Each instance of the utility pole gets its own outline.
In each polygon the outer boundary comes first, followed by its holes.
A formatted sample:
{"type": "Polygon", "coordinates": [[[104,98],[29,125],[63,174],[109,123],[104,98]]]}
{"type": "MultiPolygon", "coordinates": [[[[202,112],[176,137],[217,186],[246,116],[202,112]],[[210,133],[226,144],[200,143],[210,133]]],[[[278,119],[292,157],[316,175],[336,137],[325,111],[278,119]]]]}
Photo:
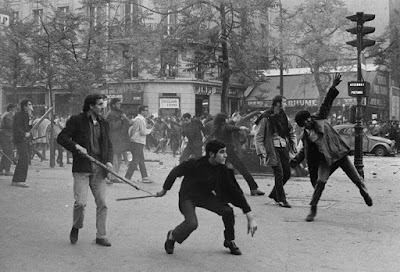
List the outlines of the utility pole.
{"type": "Polygon", "coordinates": [[[359,174],[364,177],[362,150],[362,142],[363,128],[361,120],[362,119],[361,104],[362,97],[367,97],[369,89],[368,88],[369,84],[362,79],[361,60],[361,54],[364,49],[375,44],[375,40],[365,39],[362,38],[367,34],[375,32],[375,27],[370,27],[364,26],[364,23],[368,21],[374,20],[375,16],[374,14],[365,14],[362,12],[355,13],[357,14],[346,17],[348,19],[357,23],[357,26],[353,28],[347,29],[347,32],[357,35],[357,39],[345,43],[357,48],[357,82],[349,82],[349,95],[357,97],[356,115],[355,134],[355,149],[354,164],[359,174]]]}
{"type": "Polygon", "coordinates": [[[283,70],[284,70],[283,61],[283,11],[282,4],[281,0],[279,2],[280,12],[279,10],[280,17],[279,32],[280,30],[279,48],[279,52],[280,58],[279,56],[280,62],[280,95],[282,95],[283,97],[284,89],[283,70]]]}

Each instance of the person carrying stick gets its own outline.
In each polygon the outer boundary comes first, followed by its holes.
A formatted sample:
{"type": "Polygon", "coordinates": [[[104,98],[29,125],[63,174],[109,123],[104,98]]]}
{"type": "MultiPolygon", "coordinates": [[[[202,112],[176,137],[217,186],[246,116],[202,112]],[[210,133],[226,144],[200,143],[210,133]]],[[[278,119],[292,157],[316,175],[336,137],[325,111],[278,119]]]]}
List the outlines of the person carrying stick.
{"type": "Polygon", "coordinates": [[[84,155],[89,155],[107,166],[112,171],[113,151],[109,135],[109,126],[107,121],[100,116],[104,103],[102,96],[99,94],[90,94],[84,99],[83,112],[70,118],[66,124],[66,126],[59,134],[57,138],[57,142],[73,154],[73,164],[72,168],[74,183],[73,187],[75,200],[73,212],[73,225],[70,234],[70,240],[72,244],[76,244],[78,237],[79,229],[83,227],[84,213],[87,200],[87,194],[89,186],[94,196],[96,205],[96,225],[97,229],[96,240],[96,244],[104,246],[111,246],[110,242],[106,237],[106,221],[108,208],[106,202],[106,179],[108,171],[90,160],[84,155]]]}

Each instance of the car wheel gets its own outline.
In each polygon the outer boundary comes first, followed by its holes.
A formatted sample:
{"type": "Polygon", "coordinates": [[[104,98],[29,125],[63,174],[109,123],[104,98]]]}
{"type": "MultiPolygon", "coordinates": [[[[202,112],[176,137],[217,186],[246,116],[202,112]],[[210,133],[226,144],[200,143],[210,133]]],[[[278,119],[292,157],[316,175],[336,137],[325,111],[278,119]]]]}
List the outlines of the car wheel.
{"type": "Polygon", "coordinates": [[[379,146],[375,148],[374,151],[375,155],[378,156],[385,156],[386,154],[387,153],[385,148],[381,146],[379,146]]]}

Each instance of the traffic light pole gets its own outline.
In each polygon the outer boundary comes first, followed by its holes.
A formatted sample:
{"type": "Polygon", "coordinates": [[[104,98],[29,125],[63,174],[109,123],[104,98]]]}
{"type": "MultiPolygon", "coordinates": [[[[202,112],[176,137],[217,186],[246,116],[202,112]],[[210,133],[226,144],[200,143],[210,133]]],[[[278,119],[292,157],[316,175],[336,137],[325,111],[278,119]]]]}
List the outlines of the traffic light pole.
{"type": "MultiPolygon", "coordinates": [[[[363,24],[368,21],[374,20],[375,16],[374,14],[365,14],[362,12],[355,13],[357,14],[346,17],[348,19],[352,21],[357,23],[357,27],[348,29],[346,30],[352,34],[357,34],[357,39],[346,43],[354,47],[357,47],[357,82],[365,81],[362,77],[361,62],[361,54],[362,50],[366,47],[373,46],[375,43],[375,41],[363,38],[364,35],[375,32],[375,28],[366,26],[363,24]]],[[[355,122],[355,145],[354,164],[359,174],[364,178],[364,172],[362,147],[363,127],[361,120],[362,120],[362,108],[361,106],[362,96],[358,95],[357,100],[355,122]]]]}
{"type": "MultiPolygon", "coordinates": [[[[363,128],[361,120],[362,120],[362,114],[361,101],[362,97],[358,96],[357,99],[356,113],[355,136],[355,145],[354,164],[359,174],[364,178],[363,162],[362,143],[362,138],[363,128]]],[[[357,50],[357,81],[361,81],[362,79],[361,68],[361,50],[357,50]]]]}

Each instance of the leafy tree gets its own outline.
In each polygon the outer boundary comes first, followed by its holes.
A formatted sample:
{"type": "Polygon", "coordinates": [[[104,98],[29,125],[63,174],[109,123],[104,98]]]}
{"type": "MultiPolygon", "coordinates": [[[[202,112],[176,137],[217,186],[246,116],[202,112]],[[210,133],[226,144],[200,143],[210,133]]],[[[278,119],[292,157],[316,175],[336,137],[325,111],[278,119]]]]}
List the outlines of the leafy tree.
{"type": "Polygon", "coordinates": [[[29,51],[29,44],[30,24],[18,21],[14,21],[8,28],[4,28],[4,32],[0,40],[0,50],[3,54],[0,54],[0,82],[10,89],[15,93],[16,88],[19,86],[29,86],[35,84],[36,78],[32,64],[26,56],[29,51]]]}
{"type": "Polygon", "coordinates": [[[261,56],[255,53],[263,49],[259,42],[255,39],[260,36],[252,21],[248,19],[254,16],[258,16],[266,13],[268,7],[270,7],[273,1],[265,0],[251,0],[247,1],[235,0],[218,0],[214,1],[200,0],[186,0],[182,1],[172,0],[159,0],[158,4],[159,10],[153,10],[148,7],[142,6],[140,7],[165,16],[178,15],[176,25],[163,44],[166,54],[163,58],[170,61],[169,65],[174,65],[175,54],[181,50],[194,52],[188,70],[196,72],[198,78],[202,78],[205,72],[217,67],[220,71],[221,87],[221,112],[227,112],[227,97],[232,75],[242,79],[242,84],[247,80],[257,80],[258,62],[253,61],[261,56]]]}
{"type": "Polygon", "coordinates": [[[319,93],[320,100],[324,97],[328,86],[331,80],[329,72],[339,64],[345,63],[350,53],[349,48],[344,42],[348,36],[345,31],[349,22],[346,18],[349,14],[344,2],[340,0],[305,0],[303,4],[298,5],[295,9],[293,13],[287,13],[285,22],[284,35],[285,39],[284,48],[286,55],[297,61],[293,66],[309,67],[316,83],[319,93]]]}

